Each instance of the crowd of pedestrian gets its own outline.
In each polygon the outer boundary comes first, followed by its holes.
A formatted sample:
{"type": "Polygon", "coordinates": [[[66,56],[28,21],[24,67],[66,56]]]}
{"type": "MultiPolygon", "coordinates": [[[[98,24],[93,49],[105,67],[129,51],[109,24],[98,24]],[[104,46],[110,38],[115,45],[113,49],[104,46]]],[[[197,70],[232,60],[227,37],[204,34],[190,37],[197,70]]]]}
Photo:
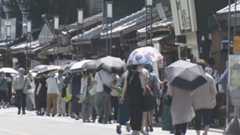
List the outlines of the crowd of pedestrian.
{"type": "Polygon", "coordinates": [[[30,73],[27,73],[23,68],[19,68],[19,75],[12,77],[4,73],[0,73],[0,94],[1,108],[6,108],[13,104],[17,106],[18,110],[17,114],[26,114],[26,110],[35,111],[38,116],[59,117],[70,117],[77,120],[81,119],[85,122],[96,122],[104,124],[119,123],[116,129],[118,135],[122,133],[121,127],[125,125],[128,131],[132,130],[132,135],[147,134],[153,131],[153,123],[161,121],[163,130],[168,130],[176,135],[185,135],[189,125],[194,120],[193,126],[196,130],[198,135],[200,135],[200,131],[204,129],[203,135],[207,135],[210,127],[213,122],[212,117],[212,113],[217,104],[216,97],[217,93],[216,82],[213,76],[207,72],[209,69],[204,61],[200,61],[195,64],[200,68],[205,71],[203,76],[206,82],[192,91],[186,90],[182,87],[177,87],[171,84],[168,76],[164,80],[160,81],[158,77],[153,71],[152,65],[128,65],[126,71],[109,72],[100,66],[96,71],[84,70],[73,72],[66,72],[63,70],[54,71],[34,76],[30,73]]]}

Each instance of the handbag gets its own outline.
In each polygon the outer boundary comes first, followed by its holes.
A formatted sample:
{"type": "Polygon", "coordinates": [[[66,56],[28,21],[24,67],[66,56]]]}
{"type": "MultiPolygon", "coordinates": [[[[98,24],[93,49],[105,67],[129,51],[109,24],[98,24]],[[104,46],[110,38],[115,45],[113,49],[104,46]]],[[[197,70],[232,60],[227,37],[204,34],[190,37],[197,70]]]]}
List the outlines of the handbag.
{"type": "Polygon", "coordinates": [[[110,87],[103,83],[103,80],[100,74],[99,75],[99,76],[102,82],[103,87],[103,91],[110,95],[112,90],[110,87]]]}
{"type": "Polygon", "coordinates": [[[104,92],[108,93],[106,94],[111,94],[112,89],[105,84],[103,84],[103,88],[104,92]]]}
{"type": "Polygon", "coordinates": [[[153,86],[152,88],[151,83],[150,85],[148,84],[149,85],[145,85],[145,87],[143,95],[143,110],[147,112],[147,111],[151,111],[155,108],[156,104],[156,98],[153,92],[153,86]]]}

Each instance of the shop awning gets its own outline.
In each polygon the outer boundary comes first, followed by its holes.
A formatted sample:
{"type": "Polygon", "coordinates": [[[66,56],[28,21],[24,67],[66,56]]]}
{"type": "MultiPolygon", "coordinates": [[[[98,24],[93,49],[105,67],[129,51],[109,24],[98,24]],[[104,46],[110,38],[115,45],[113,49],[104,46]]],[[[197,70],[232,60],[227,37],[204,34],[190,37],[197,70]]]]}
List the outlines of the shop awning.
{"type": "Polygon", "coordinates": [[[87,28],[93,25],[95,25],[101,22],[102,22],[103,14],[104,13],[101,13],[94,15],[84,19],[83,21],[83,25],[82,26],[77,23],[69,24],[71,25],[64,26],[63,34],[67,32],[67,33],[71,33],[75,31],[79,31],[78,30],[87,28]]]}
{"type": "MultiPolygon", "coordinates": [[[[96,39],[100,37],[102,32],[103,32],[103,27],[105,27],[105,26],[101,24],[102,25],[99,25],[89,30],[84,32],[83,34],[79,34],[79,35],[73,37],[71,41],[72,41],[73,44],[90,44],[92,39],[96,39]]],[[[135,19],[140,17],[144,15],[145,13],[145,9],[143,9],[139,11],[135,13],[134,13],[131,15],[119,20],[119,21],[114,22],[112,25],[112,27],[115,27],[123,25],[125,23],[127,23],[131,21],[135,18],[135,19]]]]}
{"type": "MultiPolygon", "coordinates": [[[[127,34],[131,32],[135,31],[144,27],[149,24],[150,24],[150,21],[146,22],[146,10],[144,7],[143,9],[139,11],[121,19],[117,21],[113,22],[112,27],[112,29],[101,33],[101,38],[107,38],[110,33],[112,33],[112,37],[115,38],[120,37],[121,34],[127,34]]],[[[152,22],[154,22],[160,20],[158,13],[156,8],[155,7],[152,11],[152,22]]]]}
{"type": "Polygon", "coordinates": [[[29,50],[33,50],[39,47],[40,47],[40,45],[39,40],[35,40],[37,41],[28,42],[20,43],[21,44],[16,44],[10,47],[10,48],[13,53],[17,53],[24,52],[27,48],[29,50]]]}
{"type": "Polygon", "coordinates": [[[92,38],[93,39],[96,39],[100,37],[100,33],[102,32],[102,26],[104,25],[99,25],[95,27],[87,31],[86,31],[83,33],[73,37],[71,40],[73,44],[85,43],[86,44],[91,43],[92,38]]]}
{"type": "MultiPolygon", "coordinates": [[[[152,29],[153,33],[155,30],[159,31],[160,30],[164,30],[162,31],[166,30],[170,30],[169,29],[168,27],[172,25],[173,23],[171,19],[167,20],[165,20],[154,22],[152,25],[152,29]]],[[[145,27],[143,28],[142,28],[137,31],[139,34],[144,33],[146,33],[146,27],[145,27]]],[[[149,24],[148,29],[150,26],[149,24]]]]}
{"type": "MultiPolygon", "coordinates": [[[[230,11],[231,12],[240,12],[240,1],[238,1],[232,4],[231,4],[230,8],[231,6],[230,11]]],[[[224,7],[224,8],[219,10],[218,12],[217,10],[217,14],[224,14],[229,13],[229,6],[228,6],[224,7]]]]}
{"type": "Polygon", "coordinates": [[[9,42],[0,42],[0,49],[5,49],[9,44],[9,42]]]}
{"type": "MultiPolygon", "coordinates": [[[[162,36],[156,37],[152,39],[152,44],[154,45],[155,44],[159,44],[159,40],[160,41],[168,36],[166,35],[162,36]]],[[[146,40],[142,40],[137,43],[137,44],[139,47],[146,46],[146,40]]],[[[150,43],[150,39],[148,39],[147,42],[150,43]]]]}

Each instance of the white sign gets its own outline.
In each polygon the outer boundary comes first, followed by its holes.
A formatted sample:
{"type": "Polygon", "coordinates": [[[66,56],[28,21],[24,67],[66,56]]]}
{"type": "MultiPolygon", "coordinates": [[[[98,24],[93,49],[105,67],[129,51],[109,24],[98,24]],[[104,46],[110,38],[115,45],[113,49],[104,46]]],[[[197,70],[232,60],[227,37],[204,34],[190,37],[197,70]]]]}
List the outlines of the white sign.
{"type": "Polygon", "coordinates": [[[1,19],[1,25],[2,23],[1,28],[1,40],[15,40],[16,36],[16,18],[12,18],[10,19],[1,19]]]}
{"type": "Polygon", "coordinates": [[[27,32],[30,33],[32,32],[32,23],[33,22],[29,21],[27,23],[27,32]]]}
{"type": "Polygon", "coordinates": [[[146,0],[146,6],[152,6],[153,4],[153,0],[146,0]]]}
{"type": "Polygon", "coordinates": [[[195,5],[195,0],[170,0],[171,4],[172,13],[174,24],[175,30],[175,34],[177,35],[181,35],[188,32],[196,32],[197,30],[196,10],[195,5]]]}
{"type": "Polygon", "coordinates": [[[109,18],[113,18],[113,6],[111,2],[107,2],[107,17],[109,18]]]}
{"type": "Polygon", "coordinates": [[[78,11],[78,22],[79,24],[83,24],[83,11],[84,10],[80,9],[78,11]]]}
{"type": "Polygon", "coordinates": [[[59,29],[59,18],[60,17],[56,16],[54,18],[54,29],[57,30],[59,29]]]}

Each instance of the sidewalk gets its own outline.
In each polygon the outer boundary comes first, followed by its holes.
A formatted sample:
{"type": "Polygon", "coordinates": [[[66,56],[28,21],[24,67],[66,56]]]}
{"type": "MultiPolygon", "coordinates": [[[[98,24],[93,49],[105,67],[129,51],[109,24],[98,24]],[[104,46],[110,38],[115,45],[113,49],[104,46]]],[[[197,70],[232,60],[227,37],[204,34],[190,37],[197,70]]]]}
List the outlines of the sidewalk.
{"type": "MultiPolygon", "coordinates": [[[[149,135],[173,135],[175,134],[171,134],[167,131],[164,131],[160,129],[162,128],[156,128],[154,133],[149,135]]],[[[209,133],[207,134],[210,135],[223,135],[223,132],[225,131],[218,129],[210,129],[209,133]]],[[[196,135],[196,131],[194,130],[188,130],[186,135],[196,135]]]]}
{"type": "MultiPolygon", "coordinates": [[[[82,120],[77,121],[72,119],[68,117],[44,117],[36,116],[35,112],[27,112],[27,115],[23,116],[19,115],[17,115],[17,109],[15,108],[11,108],[7,109],[1,109],[0,112],[0,121],[1,119],[0,128],[0,135],[41,135],[45,134],[58,135],[76,135],[76,133],[86,133],[86,135],[116,135],[116,124],[108,124],[104,125],[96,123],[82,123],[82,120]],[[39,127],[43,127],[40,130],[39,127]]],[[[174,135],[167,131],[163,131],[160,127],[155,127],[153,132],[148,135],[174,135]]],[[[223,135],[223,130],[215,129],[210,129],[210,131],[208,135],[223,135]]],[[[196,135],[195,131],[189,129],[186,135],[196,135]]],[[[121,135],[131,135],[131,133],[127,133],[125,129],[125,127],[122,127],[123,134],[121,135]]]]}

